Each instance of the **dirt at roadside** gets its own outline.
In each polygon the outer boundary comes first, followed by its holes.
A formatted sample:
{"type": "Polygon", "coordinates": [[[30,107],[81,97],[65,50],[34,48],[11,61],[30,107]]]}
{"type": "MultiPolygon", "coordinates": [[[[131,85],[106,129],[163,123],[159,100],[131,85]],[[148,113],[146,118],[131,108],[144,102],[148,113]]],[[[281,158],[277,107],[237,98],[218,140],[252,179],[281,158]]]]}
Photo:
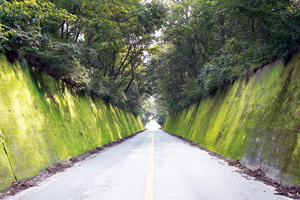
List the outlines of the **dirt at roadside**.
{"type": "Polygon", "coordinates": [[[260,169],[252,170],[249,169],[245,166],[241,164],[239,160],[233,161],[218,154],[210,151],[204,147],[200,146],[200,145],[195,143],[180,136],[175,135],[166,131],[164,132],[166,132],[172,136],[176,137],[188,143],[192,146],[196,147],[207,152],[211,155],[225,161],[229,166],[233,166],[237,168],[238,168],[237,172],[245,175],[244,177],[248,179],[251,177],[255,180],[260,181],[267,185],[274,187],[276,192],[275,195],[280,195],[288,197],[292,199],[300,199],[300,185],[296,186],[292,186],[288,187],[281,184],[267,177],[266,176],[264,172],[260,169]]]}
{"type": "Polygon", "coordinates": [[[100,147],[96,147],[96,148],[85,153],[84,154],[77,157],[72,158],[65,162],[61,163],[56,163],[51,167],[47,167],[45,171],[34,177],[30,179],[20,181],[16,181],[12,183],[11,187],[5,190],[1,193],[0,194],[0,199],[3,199],[8,196],[12,196],[16,194],[25,189],[36,186],[41,182],[47,178],[59,172],[63,172],[64,170],[73,166],[77,163],[82,161],[86,159],[92,155],[95,154],[99,153],[107,148],[115,146],[135,136],[140,133],[146,131],[144,130],[143,130],[125,138],[109,143],[100,147]]]}

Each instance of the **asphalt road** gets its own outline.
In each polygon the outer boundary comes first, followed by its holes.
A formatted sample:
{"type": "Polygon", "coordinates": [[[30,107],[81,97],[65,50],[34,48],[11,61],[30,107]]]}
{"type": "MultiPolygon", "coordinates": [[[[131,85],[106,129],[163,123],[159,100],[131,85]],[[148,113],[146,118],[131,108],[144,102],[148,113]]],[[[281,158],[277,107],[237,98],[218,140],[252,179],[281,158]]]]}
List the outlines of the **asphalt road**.
{"type": "Polygon", "coordinates": [[[260,182],[247,179],[237,172],[235,167],[228,166],[225,162],[211,156],[206,152],[191,146],[178,139],[158,129],[154,130],[148,130],[114,147],[109,148],[81,162],[61,173],[56,174],[42,182],[38,186],[25,190],[13,197],[5,198],[11,200],[141,200],[145,199],[164,200],[283,200],[288,198],[282,196],[274,195],[274,190],[260,182]]]}

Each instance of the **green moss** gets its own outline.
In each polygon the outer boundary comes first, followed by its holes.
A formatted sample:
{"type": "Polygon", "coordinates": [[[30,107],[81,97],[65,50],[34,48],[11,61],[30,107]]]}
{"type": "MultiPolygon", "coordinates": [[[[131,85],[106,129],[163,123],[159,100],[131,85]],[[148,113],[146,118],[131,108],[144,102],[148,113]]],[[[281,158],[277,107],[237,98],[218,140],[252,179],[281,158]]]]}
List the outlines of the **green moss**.
{"type": "Polygon", "coordinates": [[[34,176],[51,164],[65,160],[79,155],[91,149],[125,137],[144,129],[140,119],[136,118],[131,114],[110,105],[97,98],[93,98],[82,92],[67,85],[66,84],[29,67],[24,63],[22,67],[19,63],[12,65],[6,60],[5,56],[1,55],[0,76],[0,104],[1,132],[4,142],[8,151],[8,155],[4,154],[0,143],[0,186],[0,190],[2,190],[10,185],[13,179],[11,169],[7,164],[9,159],[12,164],[12,167],[18,180],[34,176]]]}
{"type": "Polygon", "coordinates": [[[3,144],[4,144],[3,138],[1,130],[0,131],[0,167],[0,178],[1,176],[0,183],[1,187],[4,188],[9,187],[15,179],[14,176],[12,169],[7,156],[3,144]]]}
{"type": "Polygon", "coordinates": [[[288,184],[300,184],[300,153],[299,135],[300,129],[300,60],[299,62],[300,54],[297,54],[285,68],[281,62],[276,62],[261,69],[254,75],[250,79],[248,83],[241,80],[217,94],[209,97],[168,118],[162,128],[175,134],[180,135],[204,146],[211,150],[233,159],[241,159],[246,165],[262,168],[273,177],[288,184]]]}

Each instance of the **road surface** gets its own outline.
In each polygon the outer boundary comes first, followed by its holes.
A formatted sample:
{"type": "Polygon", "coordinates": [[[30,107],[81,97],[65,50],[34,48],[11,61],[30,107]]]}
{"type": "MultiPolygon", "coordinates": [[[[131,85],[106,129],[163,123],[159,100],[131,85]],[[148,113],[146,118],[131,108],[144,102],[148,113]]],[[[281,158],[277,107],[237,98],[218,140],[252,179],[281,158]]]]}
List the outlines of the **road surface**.
{"type": "Polygon", "coordinates": [[[228,165],[223,161],[211,156],[208,153],[190,145],[158,129],[153,130],[148,130],[116,146],[107,149],[79,163],[63,172],[56,174],[42,182],[37,186],[23,191],[15,196],[6,198],[10,200],[141,200],[145,199],[164,200],[283,200],[288,198],[282,196],[274,195],[274,189],[265,185],[260,182],[246,179],[240,174],[236,172],[236,168],[228,165]]]}

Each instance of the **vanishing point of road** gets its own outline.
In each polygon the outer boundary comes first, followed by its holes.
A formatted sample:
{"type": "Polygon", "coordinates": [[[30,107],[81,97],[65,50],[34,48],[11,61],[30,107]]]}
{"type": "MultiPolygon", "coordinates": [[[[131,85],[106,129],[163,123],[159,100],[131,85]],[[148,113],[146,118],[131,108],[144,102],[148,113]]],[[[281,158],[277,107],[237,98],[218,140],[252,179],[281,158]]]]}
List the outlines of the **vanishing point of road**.
{"type": "Polygon", "coordinates": [[[245,177],[236,171],[237,169],[199,149],[188,144],[158,129],[149,129],[126,141],[116,146],[112,147],[92,156],[84,161],[78,163],[73,167],[54,175],[40,183],[38,186],[30,188],[21,192],[15,196],[6,198],[10,200],[145,200],[241,200],[283,200],[288,198],[282,196],[274,195],[274,189],[259,182],[245,177]]]}

